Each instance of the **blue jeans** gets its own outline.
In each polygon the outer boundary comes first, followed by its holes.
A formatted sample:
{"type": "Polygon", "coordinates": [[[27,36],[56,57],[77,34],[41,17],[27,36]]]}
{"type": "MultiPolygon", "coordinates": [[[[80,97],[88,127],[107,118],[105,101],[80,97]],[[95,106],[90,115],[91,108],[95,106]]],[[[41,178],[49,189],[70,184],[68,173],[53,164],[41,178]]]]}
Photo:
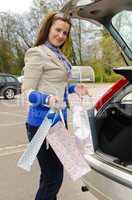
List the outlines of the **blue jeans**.
{"type": "MultiPolygon", "coordinates": [[[[39,164],[41,172],[40,179],[39,187],[37,192],[35,200],[57,200],[57,194],[62,184],[63,178],[63,166],[53,150],[50,145],[48,151],[46,148],[46,141],[44,141],[38,154],[37,157],[39,164]]],[[[26,124],[28,138],[30,142],[32,138],[36,132],[39,127],[32,126],[28,124],[26,124]]]]}

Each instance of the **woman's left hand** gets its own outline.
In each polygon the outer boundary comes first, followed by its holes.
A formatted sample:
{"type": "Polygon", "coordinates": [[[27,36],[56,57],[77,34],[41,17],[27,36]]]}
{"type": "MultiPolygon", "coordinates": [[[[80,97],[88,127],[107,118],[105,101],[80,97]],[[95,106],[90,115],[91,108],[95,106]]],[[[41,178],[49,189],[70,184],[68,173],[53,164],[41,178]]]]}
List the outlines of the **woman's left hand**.
{"type": "Polygon", "coordinates": [[[87,87],[83,84],[77,84],[75,90],[76,94],[80,97],[85,95],[89,95],[90,97],[87,87]]]}

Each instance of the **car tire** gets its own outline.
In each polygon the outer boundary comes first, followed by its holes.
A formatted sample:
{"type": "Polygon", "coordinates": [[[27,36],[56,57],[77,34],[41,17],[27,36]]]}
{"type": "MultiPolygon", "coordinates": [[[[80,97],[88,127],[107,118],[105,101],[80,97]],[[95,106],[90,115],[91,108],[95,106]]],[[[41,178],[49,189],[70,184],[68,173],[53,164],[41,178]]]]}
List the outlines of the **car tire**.
{"type": "Polygon", "coordinates": [[[15,95],[15,91],[11,88],[9,88],[5,90],[3,95],[5,99],[14,99],[15,95]]]}

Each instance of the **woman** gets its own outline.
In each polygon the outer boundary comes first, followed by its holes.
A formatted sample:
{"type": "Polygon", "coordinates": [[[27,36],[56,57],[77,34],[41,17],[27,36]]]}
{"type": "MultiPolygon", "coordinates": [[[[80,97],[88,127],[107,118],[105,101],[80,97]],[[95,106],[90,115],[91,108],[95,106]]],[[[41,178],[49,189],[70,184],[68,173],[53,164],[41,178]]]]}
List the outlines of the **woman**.
{"type": "MultiPolygon", "coordinates": [[[[71,76],[71,65],[61,51],[61,50],[66,44],[69,38],[71,23],[69,19],[65,18],[62,13],[55,13],[48,16],[46,20],[42,22],[42,24],[38,33],[36,42],[33,48],[31,48],[26,52],[25,59],[24,78],[23,87],[23,91],[29,91],[28,99],[30,103],[26,125],[29,140],[31,140],[34,135],[51,107],[54,107],[56,101],[62,107],[62,111],[64,118],[66,126],[67,126],[67,119],[68,97],[68,93],[72,93],[75,92],[79,95],[83,95],[87,93],[87,90],[84,85],[68,85],[68,81],[71,76]]],[[[41,171],[40,182],[39,188],[35,200],[56,200],[58,192],[62,183],[63,177],[63,167],[61,163],[54,152],[50,145],[48,149],[46,147],[46,142],[45,140],[37,156],[41,171]]],[[[47,116],[52,119],[54,118],[54,113],[47,116]]],[[[59,115],[54,122],[55,123],[60,120],[59,115]]]]}

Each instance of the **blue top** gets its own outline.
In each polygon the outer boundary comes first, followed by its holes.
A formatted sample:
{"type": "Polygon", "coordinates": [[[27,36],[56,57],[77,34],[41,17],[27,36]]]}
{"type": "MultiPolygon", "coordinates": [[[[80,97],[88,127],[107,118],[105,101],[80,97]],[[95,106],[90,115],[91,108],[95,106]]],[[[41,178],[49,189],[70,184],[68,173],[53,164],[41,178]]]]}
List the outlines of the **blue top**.
{"type": "MultiPolygon", "coordinates": [[[[45,93],[42,93],[38,91],[32,91],[29,95],[29,99],[28,99],[31,104],[29,107],[29,109],[27,119],[27,123],[33,126],[40,126],[43,120],[47,114],[50,108],[48,106],[48,101],[50,97],[51,96],[45,93]]],[[[52,50],[63,63],[67,70],[68,76],[70,76],[71,72],[71,65],[65,58],[62,53],[58,51],[58,48],[54,47],[54,46],[47,42],[46,41],[45,45],[52,50]],[[62,58],[63,56],[63,60],[62,58]]],[[[67,117],[68,99],[68,93],[74,93],[75,91],[75,87],[77,87],[73,84],[69,84],[68,86],[69,87],[65,89],[64,95],[64,99],[63,99],[65,107],[62,109],[63,116],[65,121],[67,121],[67,117]]],[[[48,113],[48,118],[53,120],[55,115],[54,113],[50,113],[49,115],[48,113]]],[[[54,125],[57,121],[60,121],[61,120],[59,114],[58,114],[54,121],[54,125]]]]}
{"type": "MultiPolygon", "coordinates": [[[[48,101],[46,100],[50,97],[49,95],[45,93],[41,93],[37,91],[32,91],[29,95],[29,101],[31,104],[29,108],[28,116],[27,119],[27,123],[33,126],[40,126],[43,120],[48,112],[50,108],[47,105],[48,101]]],[[[63,116],[65,121],[67,121],[67,111],[68,105],[67,107],[68,95],[65,89],[64,98],[64,105],[65,105],[63,109],[62,110],[63,116]]],[[[75,85],[69,85],[68,88],[68,93],[72,93],[75,92],[75,85]]],[[[54,113],[50,113],[49,115],[48,113],[48,118],[53,120],[55,115],[54,113]]],[[[54,124],[62,119],[60,117],[58,113],[58,115],[54,121],[54,124]]]]}

